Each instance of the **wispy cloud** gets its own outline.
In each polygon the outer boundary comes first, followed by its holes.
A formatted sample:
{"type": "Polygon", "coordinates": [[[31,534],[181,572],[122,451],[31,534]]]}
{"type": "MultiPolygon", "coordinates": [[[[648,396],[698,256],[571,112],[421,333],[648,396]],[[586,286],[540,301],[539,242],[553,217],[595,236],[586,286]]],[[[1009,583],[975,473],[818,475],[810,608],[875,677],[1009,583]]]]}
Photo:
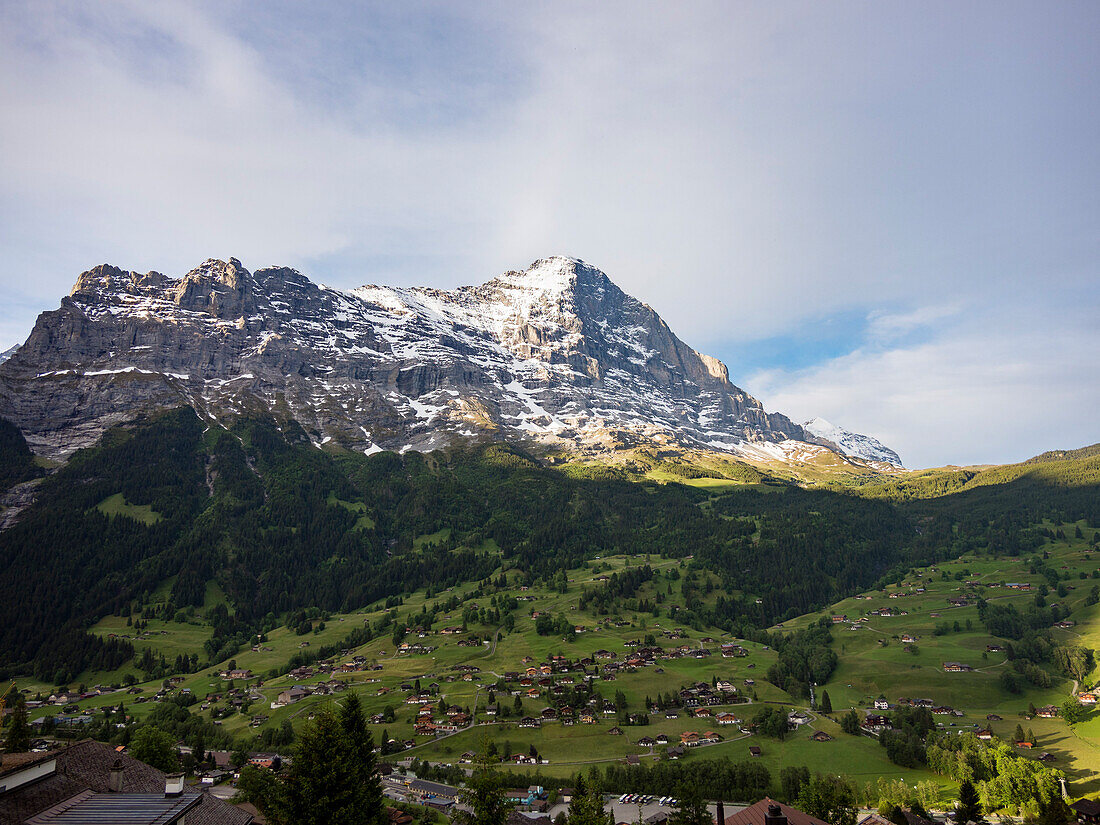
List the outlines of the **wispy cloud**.
{"type": "MultiPolygon", "coordinates": [[[[747,356],[791,370],[856,349],[865,360],[945,345],[967,313],[1028,308],[1055,318],[1058,306],[1097,306],[1100,208],[1100,122],[1092,79],[1100,70],[1093,34],[1100,22],[1097,4],[944,4],[922,7],[852,3],[540,4],[263,3],[18,0],[0,5],[0,289],[26,291],[30,304],[0,304],[0,334],[29,330],[36,309],[54,307],[80,271],[101,262],[179,274],[209,256],[239,256],[248,267],[287,263],[337,287],[370,281],[448,286],[476,282],[549,253],[575,254],[604,268],[623,288],[654,306],[689,343],[718,355],[747,356]]],[[[965,381],[947,385],[969,398],[965,381]]],[[[738,357],[734,377],[752,367],[738,357]]]]}
{"type": "Polygon", "coordinates": [[[1025,316],[1000,312],[957,320],[928,342],[890,347],[865,347],[806,369],[761,371],[747,378],[746,388],[801,421],[819,415],[848,429],[873,435],[898,451],[909,467],[1021,460],[1044,450],[1084,445],[1100,440],[1095,416],[1086,413],[1100,406],[1100,354],[1091,311],[1067,308],[1055,315],[1043,313],[1025,316]]]}
{"type": "Polygon", "coordinates": [[[922,307],[904,312],[889,312],[878,310],[871,312],[868,317],[867,332],[868,344],[880,346],[896,342],[915,333],[928,333],[942,322],[957,316],[964,310],[960,304],[946,304],[922,307]]]}

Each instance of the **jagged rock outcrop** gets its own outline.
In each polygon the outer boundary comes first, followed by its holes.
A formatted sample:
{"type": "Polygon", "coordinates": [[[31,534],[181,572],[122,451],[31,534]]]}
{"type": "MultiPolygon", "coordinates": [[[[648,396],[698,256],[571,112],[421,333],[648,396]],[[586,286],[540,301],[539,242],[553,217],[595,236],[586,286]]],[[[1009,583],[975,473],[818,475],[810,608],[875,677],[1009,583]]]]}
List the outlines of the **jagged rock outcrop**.
{"type": "Polygon", "coordinates": [[[0,414],[18,425],[35,451],[56,458],[95,441],[103,429],[146,411],[189,403],[204,417],[227,422],[244,413],[266,412],[297,421],[317,443],[332,441],[359,451],[430,449],[472,438],[521,438],[578,450],[604,450],[650,443],[699,447],[759,457],[780,457],[812,437],[783,415],[767,413],[759,402],[731,383],[723,363],[688,348],[650,307],[625,294],[601,271],[579,260],[554,256],[476,286],[446,290],[366,286],[346,292],[317,285],[295,270],[275,267],[250,273],[236,260],[211,260],[177,280],[155,272],[140,274],[104,265],[83,273],[58,309],[41,315],[26,343],[0,367],[0,414]]]}

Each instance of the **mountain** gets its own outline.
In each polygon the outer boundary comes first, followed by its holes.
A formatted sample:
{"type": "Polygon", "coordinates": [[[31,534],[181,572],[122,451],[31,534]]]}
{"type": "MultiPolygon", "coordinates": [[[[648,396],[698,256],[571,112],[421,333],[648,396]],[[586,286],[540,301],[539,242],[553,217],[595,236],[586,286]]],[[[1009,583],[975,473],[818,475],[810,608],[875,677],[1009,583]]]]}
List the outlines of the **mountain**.
{"type": "Polygon", "coordinates": [[[805,431],[836,446],[845,455],[871,462],[881,462],[897,468],[903,468],[903,464],[898,454],[873,437],[849,431],[837,426],[822,418],[818,417],[801,425],[805,431]]]}
{"type": "Polygon", "coordinates": [[[18,351],[19,347],[20,346],[16,345],[0,353],[0,364],[6,361],[13,355],[18,351]]]}
{"type": "Polygon", "coordinates": [[[94,442],[106,428],[153,410],[188,404],[207,420],[230,421],[243,415],[274,414],[277,420],[296,421],[317,444],[333,443],[362,452],[428,450],[464,441],[517,439],[591,453],[642,445],[681,445],[764,459],[787,459],[826,451],[784,415],[765,412],[761,403],[730,382],[725,365],[684,345],[652,308],[624,293],[601,271],[575,258],[550,257],[478,285],[451,290],[368,286],[345,292],[316,284],[292,268],[268,268],[250,272],[236,259],[208,261],[177,280],[156,272],[141,274],[103,264],[82,274],[57,310],[42,313],[26,343],[0,367],[0,415],[16,423],[36,453],[58,458],[94,442]]]}

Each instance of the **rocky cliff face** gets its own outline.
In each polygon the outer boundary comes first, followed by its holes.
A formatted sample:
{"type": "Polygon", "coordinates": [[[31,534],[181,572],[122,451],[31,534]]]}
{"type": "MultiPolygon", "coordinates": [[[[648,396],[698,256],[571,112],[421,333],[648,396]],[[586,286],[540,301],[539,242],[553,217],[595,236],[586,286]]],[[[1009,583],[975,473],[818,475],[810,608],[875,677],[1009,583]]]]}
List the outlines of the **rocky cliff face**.
{"type": "Polygon", "coordinates": [[[619,290],[602,272],[578,260],[554,256],[476,286],[452,290],[366,286],[348,292],[318,286],[293,269],[269,268],[250,273],[236,260],[211,260],[179,279],[100,266],[82,274],[57,311],[43,313],[26,343],[0,366],[0,414],[18,425],[35,451],[56,458],[94,442],[104,429],[146,411],[190,403],[203,417],[226,422],[243,413],[266,412],[297,421],[318,444],[332,441],[359,451],[431,449],[464,440],[483,438],[531,439],[556,447],[595,451],[645,444],[673,444],[774,458],[813,438],[783,415],[766,413],[760,403],[730,382],[724,364],[684,345],[652,309],[619,290]]]}

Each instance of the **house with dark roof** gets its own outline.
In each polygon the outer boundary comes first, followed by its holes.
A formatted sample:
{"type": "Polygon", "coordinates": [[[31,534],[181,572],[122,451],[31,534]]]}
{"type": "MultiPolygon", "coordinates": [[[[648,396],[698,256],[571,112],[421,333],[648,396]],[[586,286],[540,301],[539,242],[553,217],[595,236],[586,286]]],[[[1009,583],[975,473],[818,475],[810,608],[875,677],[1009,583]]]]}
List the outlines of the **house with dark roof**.
{"type": "Polygon", "coordinates": [[[1091,825],[1095,823],[1100,823],[1100,801],[1089,799],[1082,799],[1071,804],[1070,807],[1074,812],[1078,823],[1087,823],[1091,825]]]}
{"type": "Polygon", "coordinates": [[[825,821],[812,816],[790,806],[766,797],[755,804],[725,818],[722,825],[829,825],[825,821]]]}
{"type": "Polygon", "coordinates": [[[185,818],[187,825],[248,825],[253,822],[253,815],[205,793],[185,788],[181,775],[166,776],[163,772],[93,740],[83,740],[64,749],[43,754],[7,754],[0,768],[0,825],[66,825],[70,823],[95,821],[129,823],[136,825],[169,825],[185,818]]]}

